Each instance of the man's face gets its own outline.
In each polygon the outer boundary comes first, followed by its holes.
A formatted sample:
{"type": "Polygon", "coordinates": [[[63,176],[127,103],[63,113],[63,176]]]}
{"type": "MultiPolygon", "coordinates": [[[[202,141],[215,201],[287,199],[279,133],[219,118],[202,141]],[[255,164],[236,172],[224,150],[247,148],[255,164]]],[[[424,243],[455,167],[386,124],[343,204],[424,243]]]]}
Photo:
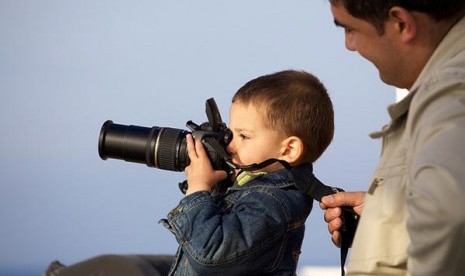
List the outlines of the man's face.
{"type": "Polygon", "coordinates": [[[375,27],[367,21],[354,17],[348,13],[348,12],[342,4],[338,4],[336,5],[331,5],[331,10],[336,25],[343,28],[345,33],[345,45],[348,50],[352,51],[356,51],[362,56],[374,64],[377,69],[378,69],[380,77],[385,83],[394,85],[398,84],[397,78],[401,68],[399,66],[399,53],[396,49],[396,43],[391,34],[389,29],[385,29],[385,31],[381,36],[375,27]]]}

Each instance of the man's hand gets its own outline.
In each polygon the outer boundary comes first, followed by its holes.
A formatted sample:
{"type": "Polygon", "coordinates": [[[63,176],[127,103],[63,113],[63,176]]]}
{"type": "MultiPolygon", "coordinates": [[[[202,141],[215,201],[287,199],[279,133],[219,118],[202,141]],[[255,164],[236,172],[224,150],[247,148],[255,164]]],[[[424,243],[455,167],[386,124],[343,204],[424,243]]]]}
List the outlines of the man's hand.
{"type": "Polygon", "coordinates": [[[364,199],[366,192],[339,192],[337,193],[322,197],[320,205],[321,209],[325,210],[324,214],[324,218],[328,225],[328,230],[332,237],[331,238],[333,242],[336,246],[340,247],[341,243],[341,237],[340,230],[342,225],[342,221],[341,217],[342,213],[341,207],[345,206],[352,207],[356,214],[361,215],[363,208],[364,199]]]}

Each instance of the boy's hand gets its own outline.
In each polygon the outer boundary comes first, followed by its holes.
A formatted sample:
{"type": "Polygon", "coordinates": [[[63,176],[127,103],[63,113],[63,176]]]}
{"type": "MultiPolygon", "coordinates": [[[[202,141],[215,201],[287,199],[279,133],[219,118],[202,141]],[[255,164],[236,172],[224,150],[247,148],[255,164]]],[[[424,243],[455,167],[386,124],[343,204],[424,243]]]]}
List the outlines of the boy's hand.
{"type": "Polygon", "coordinates": [[[356,214],[361,215],[363,208],[364,199],[366,192],[339,192],[334,194],[322,197],[320,205],[321,209],[325,210],[324,214],[324,218],[328,225],[328,230],[332,236],[332,241],[336,246],[340,247],[341,243],[341,237],[340,230],[342,225],[342,221],[341,217],[342,213],[341,207],[344,206],[352,207],[352,208],[356,214]]]}
{"type": "Polygon", "coordinates": [[[190,165],[185,168],[185,172],[187,179],[188,184],[188,188],[186,192],[186,195],[199,191],[204,191],[211,192],[213,187],[219,182],[227,178],[227,174],[225,171],[221,170],[214,171],[211,164],[206,151],[201,141],[199,140],[194,140],[191,134],[187,134],[186,138],[188,154],[190,161],[190,165]]]}

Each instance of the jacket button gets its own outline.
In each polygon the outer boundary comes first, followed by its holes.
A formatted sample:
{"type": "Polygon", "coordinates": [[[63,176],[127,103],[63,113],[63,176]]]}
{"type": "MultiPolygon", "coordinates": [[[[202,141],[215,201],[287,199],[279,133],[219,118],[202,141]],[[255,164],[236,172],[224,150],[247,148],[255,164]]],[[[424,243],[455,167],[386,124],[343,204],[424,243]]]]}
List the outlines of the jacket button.
{"type": "Polygon", "coordinates": [[[179,211],[175,209],[176,210],[172,210],[170,213],[171,216],[176,217],[180,215],[180,211],[179,211]]]}

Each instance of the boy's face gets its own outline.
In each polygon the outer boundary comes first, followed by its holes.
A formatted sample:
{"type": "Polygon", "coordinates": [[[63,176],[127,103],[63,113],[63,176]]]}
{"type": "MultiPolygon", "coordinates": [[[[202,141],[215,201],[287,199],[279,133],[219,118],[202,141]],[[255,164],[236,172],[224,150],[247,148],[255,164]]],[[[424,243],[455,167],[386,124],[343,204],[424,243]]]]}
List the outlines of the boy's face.
{"type": "MultiPolygon", "coordinates": [[[[239,102],[232,103],[230,111],[230,122],[229,127],[233,134],[233,139],[226,149],[232,158],[233,162],[242,165],[249,165],[255,163],[259,163],[271,158],[281,158],[282,144],[284,137],[277,131],[266,126],[261,115],[253,104],[245,105],[239,102]]],[[[271,165],[262,171],[268,171],[276,169],[271,165]]]]}

